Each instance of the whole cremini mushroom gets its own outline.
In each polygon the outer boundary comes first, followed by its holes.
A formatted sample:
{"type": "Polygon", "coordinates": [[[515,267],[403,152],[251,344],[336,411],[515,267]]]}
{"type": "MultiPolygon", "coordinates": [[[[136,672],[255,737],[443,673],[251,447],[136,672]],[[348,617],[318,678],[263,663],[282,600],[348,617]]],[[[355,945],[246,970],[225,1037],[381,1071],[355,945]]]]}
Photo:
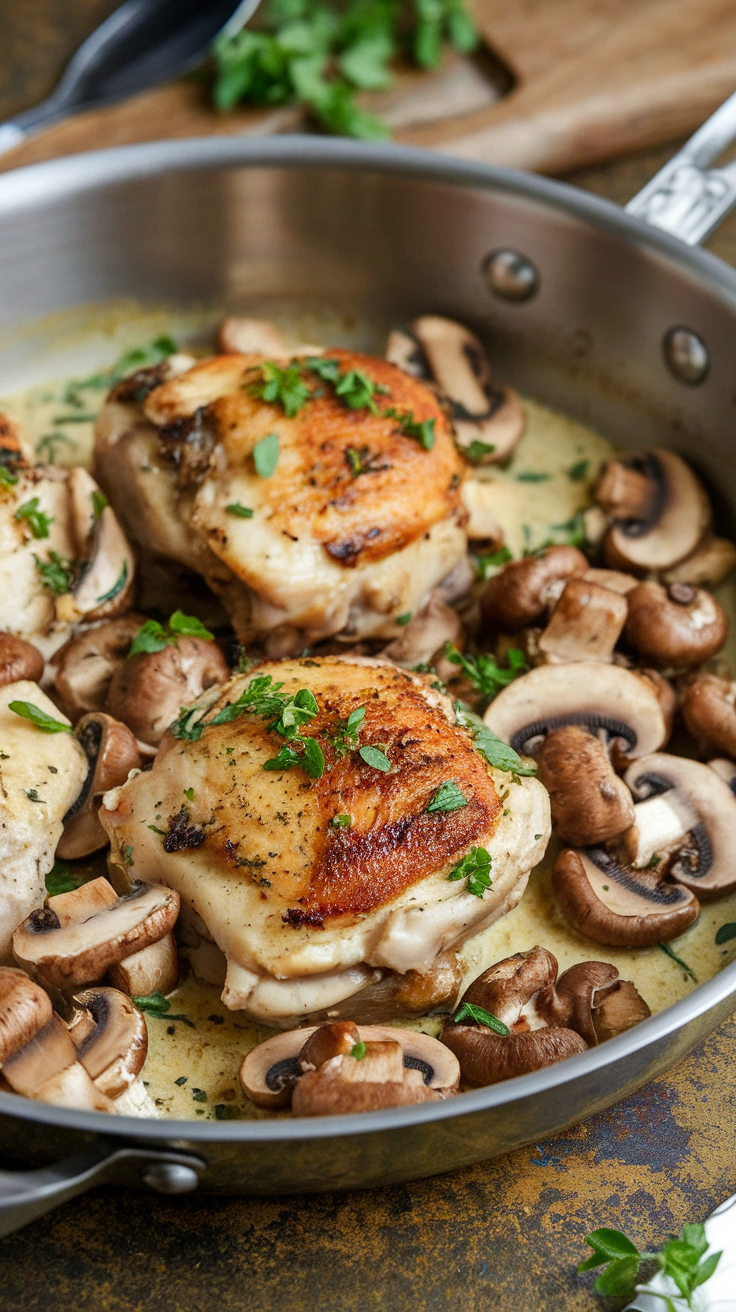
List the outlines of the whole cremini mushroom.
{"type": "Polygon", "coordinates": [[[604,842],[624,832],[634,821],[634,805],[629,790],[613,771],[605,744],[588,730],[578,725],[570,725],[548,732],[539,753],[537,777],[549,793],[553,829],[561,842],[575,846],[604,842]]]}
{"type": "Polygon", "coordinates": [[[487,582],[481,596],[481,605],[484,618],[488,625],[503,632],[515,632],[537,622],[557,601],[570,577],[584,574],[588,569],[588,560],[576,547],[560,545],[506,564],[502,570],[487,582]]]}
{"type": "Polygon", "coordinates": [[[538,1070],[585,1051],[587,1046],[581,1036],[569,1027],[549,1022],[539,1009],[538,1002],[554,985],[557,975],[557,960],[545,948],[536,947],[527,952],[519,952],[484,971],[464,993],[456,1019],[449,1021],[443,1029],[442,1040],[458,1058],[464,1083],[477,1086],[488,1085],[538,1070]],[[480,1009],[505,1027],[506,1033],[499,1033],[480,1017],[474,1017],[470,1007],[480,1009]]]}
{"type": "Polygon", "coordinates": [[[624,631],[625,637],[638,652],[640,659],[658,668],[688,669],[706,662],[722,648],[727,636],[728,620],[722,607],[709,592],[684,583],[673,583],[666,587],[650,581],[641,583],[628,594],[628,615],[624,631]]]}
{"type": "Polygon", "coordinates": [[[69,641],[55,653],[51,663],[55,669],[54,686],[65,711],[73,722],[88,712],[104,710],[113,673],[125,661],[133,639],[147,619],[144,615],[132,612],[91,625],[75,633],[69,641]]]}
{"type": "Polygon", "coordinates": [[[83,748],[89,764],[87,777],[78,797],[64,817],[64,831],[57,847],[57,855],[63,859],[77,859],[91,854],[105,847],[109,840],[99,821],[98,815],[102,796],[106,791],[125,783],[131,770],[140,768],[141,760],[135,738],[128,727],[110,716],[96,711],[81,718],[75,729],[75,735],[83,748]]]}
{"type": "Polygon", "coordinates": [[[679,456],[663,448],[653,448],[645,452],[608,462],[596,492],[596,500],[613,522],[602,541],[606,562],[613,568],[642,573],[669,569],[692,554],[708,531],[711,518],[710,502],[704,489],[692,470],[679,456]]]}
{"type": "Polygon", "coordinates": [[[588,847],[577,850],[563,849],[557,858],[552,875],[553,890],[565,918],[579,933],[601,944],[623,947],[645,947],[672,940],[684,932],[699,917],[699,903],[693,894],[680,884],[664,880],[662,870],[656,867],[635,870],[618,856],[601,847],[588,847]]]}
{"type": "Polygon", "coordinates": [[[705,750],[724,754],[730,757],[736,757],[736,683],[733,679],[712,674],[701,674],[686,688],[681,705],[681,711],[687,729],[705,750]]]}
{"type": "Polygon", "coordinates": [[[617,968],[607,962],[585,961],[568,968],[559,978],[556,983],[539,1001],[540,1010],[554,1023],[568,1026],[573,1029],[592,1047],[629,1029],[650,1016],[650,1009],[631,982],[621,980],[617,968]]]}
{"type": "Polygon", "coordinates": [[[107,710],[127,725],[138,739],[149,746],[157,747],[169,725],[176,719],[181,708],[196,700],[205,690],[229,678],[229,670],[224,655],[216,643],[200,638],[181,637],[158,652],[136,654],[117,667],[112,677],[107,698],[107,710]]]}
{"type": "Polygon", "coordinates": [[[21,638],[9,633],[0,633],[0,687],[24,679],[38,684],[44,672],[44,658],[35,646],[21,638]]]}

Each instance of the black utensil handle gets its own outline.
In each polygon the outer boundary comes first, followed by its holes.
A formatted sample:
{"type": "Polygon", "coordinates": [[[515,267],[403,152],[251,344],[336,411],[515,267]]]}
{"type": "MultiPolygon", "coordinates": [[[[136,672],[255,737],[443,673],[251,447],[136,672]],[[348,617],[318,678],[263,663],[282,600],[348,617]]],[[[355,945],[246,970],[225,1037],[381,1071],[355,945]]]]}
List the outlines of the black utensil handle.
{"type": "Polygon", "coordinates": [[[66,1201],[115,1175],[124,1175],[126,1183],[134,1185],[138,1183],[156,1192],[167,1194],[187,1193],[196,1189],[205,1166],[203,1161],[192,1154],[131,1146],[120,1146],[119,1142],[99,1137],[82,1151],[50,1167],[26,1171],[0,1170],[0,1236],[6,1236],[66,1201]]]}

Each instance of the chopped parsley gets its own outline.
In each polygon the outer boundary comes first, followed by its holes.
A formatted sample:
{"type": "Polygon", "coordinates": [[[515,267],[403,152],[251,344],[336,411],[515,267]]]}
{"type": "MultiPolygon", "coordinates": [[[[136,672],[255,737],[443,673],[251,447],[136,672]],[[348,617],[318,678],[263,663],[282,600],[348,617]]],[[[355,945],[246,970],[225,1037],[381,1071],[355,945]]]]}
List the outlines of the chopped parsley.
{"type": "Polygon", "coordinates": [[[367,1048],[365,1041],[358,1041],[351,1049],[349,1055],[359,1061],[363,1059],[366,1056],[367,1048]]]}
{"type": "Polygon", "coordinates": [[[234,502],[225,507],[226,513],[236,518],[248,519],[253,517],[254,511],[238,502],[234,502]]]}
{"type": "Polygon", "coordinates": [[[42,732],[52,734],[61,732],[74,733],[73,727],[56,719],[32,703],[17,700],[8,703],[8,709],[17,715],[29,721],[42,732]]]}
{"type": "Polygon", "coordinates": [[[476,656],[466,656],[454,645],[446,643],[446,658],[453,664],[459,666],[476,689],[490,702],[502,688],[508,685],[521,675],[527,672],[529,668],[522,649],[512,648],[508,651],[508,665],[505,669],[498,665],[494,657],[489,654],[480,653],[476,656]]]}
{"type": "Polygon", "coordinates": [[[520,776],[531,776],[536,774],[536,764],[526,765],[513,748],[506,744],[486,726],[483,720],[458,700],[455,704],[456,722],[470,731],[475,747],[484,757],[491,767],[511,772],[520,776]]]}
{"type": "Polygon", "coordinates": [[[228,1120],[239,1119],[242,1113],[238,1106],[234,1104],[214,1104],[214,1111],[215,1119],[220,1120],[228,1120]]]}
{"type": "Polygon", "coordinates": [[[71,590],[75,572],[74,562],[63,558],[56,552],[52,550],[46,563],[34,555],[37,570],[44,585],[55,595],[60,596],[71,590]]]}
{"type": "Polygon", "coordinates": [[[255,468],[258,475],[263,478],[268,478],[272,476],[276,468],[279,458],[280,442],[278,433],[273,432],[266,435],[255,443],[252,454],[255,468]]]}
{"type": "Polygon", "coordinates": [[[715,937],[715,944],[721,945],[735,938],[736,938],[736,923],[726,923],[719,928],[715,937]]]}
{"type": "Polygon", "coordinates": [[[585,458],[579,460],[573,464],[567,472],[568,478],[572,481],[580,481],[584,480],[588,472],[590,465],[590,460],[585,458]]]}
{"type": "Polygon", "coordinates": [[[348,814],[337,814],[330,819],[329,827],[335,829],[341,829],[350,827],[352,823],[352,816],[348,814]]]}
{"type": "Polygon", "coordinates": [[[696,974],[686,962],[676,954],[669,944],[665,943],[659,943],[660,949],[682,969],[687,977],[696,983],[698,982],[696,974]]]}
{"type": "Polygon", "coordinates": [[[377,747],[370,745],[365,745],[359,748],[359,755],[364,762],[371,767],[382,772],[388,772],[391,768],[391,762],[385,753],[377,747]]]}
{"type": "Polygon", "coordinates": [[[412,618],[412,612],[406,612],[396,617],[395,617],[394,621],[397,625],[404,626],[408,625],[412,618]]]}
{"type": "Polygon", "coordinates": [[[200,740],[205,725],[203,717],[206,712],[206,708],[196,706],[192,708],[181,708],[179,716],[169,727],[168,732],[176,739],[194,742],[200,740]]]}
{"type": "MultiPolygon", "coordinates": [[[[148,995],[132,997],[132,1002],[139,1010],[155,1017],[169,1021],[180,1021],[195,1029],[195,1024],[186,1016],[179,1014],[170,1014],[171,1003],[160,990],[156,991],[148,995]]],[[[185,1083],[188,1077],[180,1077],[175,1083],[180,1084],[185,1083]]]]}
{"type": "Polygon", "coordinates": [[[551,476],[549,473],[534,471],[520,471],[514,475],[516,481],[526,483],[535,484],[550,480],[551,476]]]}
{"type": "Polygon", "coordinates": [[[280,695],[280,690],[283,686],[283,682],[274,683],[271,675],[262,675],[253,677],[242,691],[235,702],[229,703],[218,712],[209,723],[215,725],[229,723],[244,713],[251,713],[261,716],[280,715],[289,700],[288,696],[280,695]]]}
{"type": "Polygon", "coordinates": [[[386,394],[389,389],[377,383],[360,370],[351,369],[340,376],[339,380],[335,385],[335,393],[348,408],[356,410],[366,408],[373,414],[379,414],[378,408],[374,399],[377,394],[386,394]]]}
{"type": "Polygon", "coordinates": [[[393,418],[398,422],[401,432],[406,436],[418,441],[425,451],[431,451],[435,443],[435,417],[422,421],[417,421],[411,412],[401,412],[392,407],[381,412],[386,416],[393,418]]]}
{"type": "Polygon", "coordinates": [[[9,488],[17,484],[18,480],[18,475],[10,470],[6,464],[0,464],[0,488],[9,488]]]}
{"type": "Polygon", "coordinates": [[[91,493],[91,497],[93,516],[95,520],[101,515],[103,510],[107,507],[109,503],[105,494],[101,490],[97,489],[91,493]]]}
{"type": "Polygon", "coordinates": [[[166,627],[155,620],[148,620],[141,627],[133,639],[128,654],[128,659],[140,654],[152,654],[160,651],[170,644],[176,644],[181,637],[199,638],[208,641],[214,641],[214,636],[197,617],[185,615],[180,609],[171,615],[166,627]]]}
{"type": "Polygon", "coordinates": [[[485,580],[491,570],[502,566],[512,560],[513,556],[508,547],[504,546],[494,551],[485,553],[477,553],[471,557],[477,576],[481,580],[485,580]]]}
{"type": "Polygon", "coordinates": [[[57,858],[52,868],[45,876],[45,888],[48,896],[54,896],[75,890],[85,883],[85,876],[72,869],[69,863],[57,858]]]}
{"type": "Polygon", "coordinates": [[[343,453],[353,479],[366,474],[385,471],[391,468],[389,461],[380,464],[381,456],[377,454],[372,454],[367,446],[356,447],[348,446],[343,453]]]}
{"type": "Polygon", "coordinates": [[[132,845],[128,844],[122,847],[121,852],[121,858],[123,865],[127,868],[134,866],[133,852],[134,850],[132,845]]]}
{"type": "Polygon", "coordinates": [[[17,522],[24,522],[28,527],[33,537],[38,540],[49,537],[49,527],[55,519],[39,509],[39,497],[35,496],[23,504],[15,511],[14,518],[17,522]]]}
{"type": "MultiPolygon", "coordinates": [[[[161,363],[177,351],[177,345],[169,335],[161,335],[147,346],[132,349],[124,353],[111,368],[80,380],[74,380],[68,384],[62,400],[66,404],[81,407],[83,403],[80,393],[87,390],[107,390],[128,375],[140,369],[154,366],[161,363]]],[[[52,440],[67,440],[56,437],[52,440]]]]}
{"type": "Polygon", "coordinates": [[[449,874],[448,879],[452,881],[467,880],[467,891],[477,897],[482,898],[486,890],[492,887],[492,879],[490,873],[492,858],[486,849],[481,847],[472,847],[468,853],[458,862],[449,874]]]}
{"type": "Polygon", "coordinates": [[[280,405],[287,418],[293,418],[313,395],[303,378],[300,363],[293,362],[286,366],[280,366],[274,362],[266,361],[260,367],[262,377],[261,381],[250,385],[251,394],[269,403],[280,405]]]}
{"type": "Polygon", "coordinates": [[[282,746],[275,758],[270,759],[265,762],[263,768],[267,770],[282,770],[289,769],[295,766],[300,766],[310,778],[319,779],[323,775],[325,768],[325,757],[317,740],[311,737],[299,737],[295,740],[303,747],[303,753],[299,752],[293,743],[287,743],[282,746]]]}
{"type": "Polygon", "coordinates": [[[365,719],[366,707],[362,706],[352,711],[346,719],[338,721],[333,735],[326,737],[335,755],[338,760],[343,759],[349,751],[356,748],[359,742],[359,736],[365,719]]]}
{"type": "Polygon", "coordinates": [[[468,804],[467,799],[453,780],[445,780],[435,792],[424,810],[430,814],[450,812],[464,808],[468,804]]]}
{"type": "Polygon", "coordinates": [[[464,1002],[452,1018],[453,1023],[457,1024],[469,1019],[482,1026],[489,1028],[502,1037],[507,1037],[510,1033],[509,1027],[485,1009],[475,1004],[464,1002]]]}
{"type": "Polygon", "coordinates": [[[180,1087],[187,1083],[189,1077],[185,1075],[179,1077],[174,1081],[175,1085],[180,1087]]]}
{"type": "Polygon", "coordinates": [[[488,455],[492,454],[496,449],[494,444],[490,444],[477,439],[472,441],[467,447],[462,447],[461,451],[471,463],[475,464],[479,463],[488,455]]]}

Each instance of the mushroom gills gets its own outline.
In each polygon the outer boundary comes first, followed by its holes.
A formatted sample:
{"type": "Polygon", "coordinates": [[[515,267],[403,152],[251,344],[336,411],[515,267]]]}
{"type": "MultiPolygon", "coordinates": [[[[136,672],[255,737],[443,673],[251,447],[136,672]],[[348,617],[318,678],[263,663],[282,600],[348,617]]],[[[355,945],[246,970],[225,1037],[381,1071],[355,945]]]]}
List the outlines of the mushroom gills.
{"type": "Polygon", "coordinates": [[[617,856],[600,847],[590,847],[577,850],[565,849],[559,854],[553,870],[553,889],[566,920],[583,935],[597,942],[612,946],[633,947],[650,946],[676,938],[696,920],[699,913],[699,903],[690,889],[663,878],[660,868],[636,871],[624,865],[617,856]]]}
{"type": "Polygon", "coordinates": [[[68,1031],[74,1047],[76,1057],[100,1090],[114,1100],[128,1089],[141,1071],[147,1055],[148,1037],[145,1019],[127,996],[114,988],[98,987],[73,996],[74,1013],[68,1031]]]}

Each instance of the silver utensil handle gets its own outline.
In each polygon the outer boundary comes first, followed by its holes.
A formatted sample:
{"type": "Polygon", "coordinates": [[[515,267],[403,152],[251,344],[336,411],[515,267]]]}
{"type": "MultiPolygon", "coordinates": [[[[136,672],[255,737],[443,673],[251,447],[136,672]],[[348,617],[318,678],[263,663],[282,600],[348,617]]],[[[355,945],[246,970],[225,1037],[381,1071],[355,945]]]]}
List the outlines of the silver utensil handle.
{"type": "Polygon", "coordinates": [[[683,147],[625,207],[627,212],[677,237],[688,245],[697,246],[712,233],[736,204],[736,161],[719,168],[709,168],[710,164],[736,137],[736,92],[717,110],[683,147]]]}
{"type": "Polygon", "coordinates": [[[200,1158],[188,1153],[143,1148],[136,1146],[119,1146],[119,1142],[98,1137],[84,1150],[48,1168],[25,1171],[0,1170],[0,1236],[6,1236],[66,1201],[117,1174],[124,1174],[127,1183],[142,1184],[155,1192],[167,1194],[187,1193],[196,1189],[205,1164],[200,1158]]]}

